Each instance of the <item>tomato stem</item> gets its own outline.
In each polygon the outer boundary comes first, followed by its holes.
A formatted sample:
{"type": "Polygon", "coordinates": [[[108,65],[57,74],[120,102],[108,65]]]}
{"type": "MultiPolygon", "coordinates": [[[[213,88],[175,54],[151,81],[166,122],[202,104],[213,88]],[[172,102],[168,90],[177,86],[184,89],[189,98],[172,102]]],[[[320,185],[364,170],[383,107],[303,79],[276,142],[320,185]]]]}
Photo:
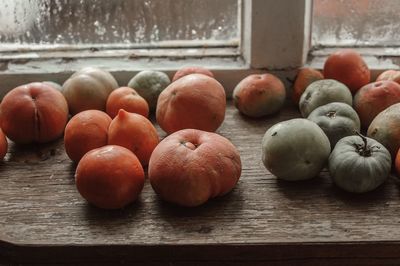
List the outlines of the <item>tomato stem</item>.
{"type": "Polygon", "coordinates": [[[333,118],[332,119],[336,117],[336,111],[330,111],[325,115],[329,118],[333,118]]]}
{"type": "Polygon", "coordinates": [[[363,147],[362,145],[355,144],[358,152],[361,156],[367,157],[371,156],[371,149],[368,147],[367,138],[363,135],[357,131],[355,131],[356,134],[361,137],[364,143],[363,147]]]}

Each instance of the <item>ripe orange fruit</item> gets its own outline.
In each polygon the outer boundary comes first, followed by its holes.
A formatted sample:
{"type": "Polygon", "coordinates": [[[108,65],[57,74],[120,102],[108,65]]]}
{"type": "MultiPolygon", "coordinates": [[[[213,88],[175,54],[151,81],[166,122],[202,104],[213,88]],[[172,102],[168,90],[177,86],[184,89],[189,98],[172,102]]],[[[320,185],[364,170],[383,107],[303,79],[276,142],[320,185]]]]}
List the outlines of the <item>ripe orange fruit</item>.
{"type": "Polygon", "coordinates": [[[286,90],[284,85],[279,78],[271,74],[252,74],[240,81],[235,88],[233,92],[233,100],[236,108],[242,113],[251,117],[259,117],[272,114],[279,111],[285,102],[286,96],[286,90]]]}
{"type": "Polygon", "coordinates": [[[108,115],[113,119],[117,114],[120,109],[124,109],[128,112],[141,114],[147,118],[149,113],[149,108],[148,104],[145,99],[138,94],[135,90],[129,87],[121,87],[113,91],[112,91],[107,100],[106,107],[106,111],[108,115]]]}
{"type": "Polygon", "coordinates": [[[144,186],[144,171],[137,157],[130,151],[124,147],[112,145],[107,145],[90,151],[84,155],[78,164],[76,170],[75,179],[77,188],[79,192],[87,201],[100,208],[109,209],[116,209],[121,208],[135,201],[138,197],[144,186]]]}
{"type": "Polygon", "coordinates": [[[111,122],[111,118],[104,112],[97,110],[87,110],[79,113],[72,117],[65,127],[64,144],[66,153],[72,161],[77,162],[82,158],[84,154],[93,149],[107,145],[108,137],[108,128],[111,122]]]}
{"type": "Polygon", "coordinates": [[[8,150],[8,142],[6,137],[1,129],[0,130],[0,159],[3,159],[5,156],[8,150]]]}
{"type": "Polygon", "coordinates": [[[202,74],[189,74],[171,83],[160,95],[157,102],[156,117],[158,123],[163,130],[169,134],[179,130],[188,128],[197,129],[213,132],[221,125],[225,117],[226,101],[226,95],[223,86],[215,79],[202,74]]]}
{"type": "Polygon", "coordinates": [[[351,49],[341,49],[334,53],[329,56],[326,61],[324,65],[323,74],[325,79],[334,79],[343,83],[350,89],[353,94],[357,92],[360,88],[370,82],[370,71],[367,65],[359,53],[351,49]]]}
{"type": "Polygon", "coordinates": [[[187,66],[178,70],[174,75],[172,81],[173,82],[184,76],[191,74],[195,74],[195,73],[199,74],[203,74],[208,76],[214,78],[214,77],[213,73],[209,70],[205,68],[197,66],[187,66]]]}
{"type": "Polygon", "coordinates": [[[154,149],[160,141],[156,130],[152,123],[148,119],[141,115],[133,113],[129,113],[122,109],[121,109],[116,117],[112,121],[109,127],[108,136],[108,144],[115,145],[119,145],[129,149],[138,157],[143,166],[146,166],[154,149]]]}
{"type": "Polygon", "coordinates": [[[35,82],[24,85],[22,85],[12,90],[5,95],[0,105],[0,126],[8,138],[17,143],[22,144],[26,144],[34,142],[43,143],[52,141],[62,136],[68,119],[68,105],[66,100],[61,93],[49,85],[39,82],[35,82]]]}
{"type": "Polygon", "coordinates": [[[388,80],[384,80],[367,84],[361,88],[357,92],[354,96],[353,102],[353,106],[360,118],[361,124],[364,128],[368,128],[373,119],[382,111],[392,105],[400,102],[400,85],[394,81],[388,80]]]}
{"type": "Polygon", "coordinates": [[[292,102],[296,104],[297,107],[299,105],[299,101],[301,96],[305,90],[312,82],[323,79],[324,78],[321,72],[315,69],[307,67],[305,67],[300,69],[295,79],[293,86],[292,102]]]}
{"type": "Polygon", "coordinates": [[[160,197],[164,200],[184,206],[197,206],[202,204],[212,198],[218,197],[226,194],[233,189],[240,177],[241,173],[241,161],[239,153],[235,146],[227,139],[215,133],[192,129],[185,129],[176,132],[166,137],[157,147],[154,151],[151,157],[148,170],[149,175],[149,179],[153,188],[160,197]]]}
{"type": "Polygon", "coordinates": [[[399,84],[400,84],[400,71],[398,70],[388,70],[383,72],[377,77],[376,81],[392,80],[393,81],[399,84]]]}

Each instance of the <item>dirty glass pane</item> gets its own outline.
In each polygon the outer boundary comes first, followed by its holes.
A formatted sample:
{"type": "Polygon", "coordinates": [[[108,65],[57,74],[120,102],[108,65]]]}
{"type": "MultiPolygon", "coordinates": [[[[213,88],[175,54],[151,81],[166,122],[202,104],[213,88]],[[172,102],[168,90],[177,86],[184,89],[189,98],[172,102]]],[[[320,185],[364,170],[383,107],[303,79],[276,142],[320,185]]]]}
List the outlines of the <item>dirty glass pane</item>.
{"type": "Polygon", "coordinates": [[[194,41],[206,44],[212,41],[220,41],[233,42],[238,41],[239,36],[238,29],[238,0],[0,0],[0,43],[32,44],[153,44],[162,41],[194,41]]]}
{"type": "Polygon", "coordinates": [[[400,0],[314,0],[313,19],[313,30],[312,39],[313,45],[324,45],[328,46],[337,45],[383,46],[399,46],[400,42],[400,0]]]}

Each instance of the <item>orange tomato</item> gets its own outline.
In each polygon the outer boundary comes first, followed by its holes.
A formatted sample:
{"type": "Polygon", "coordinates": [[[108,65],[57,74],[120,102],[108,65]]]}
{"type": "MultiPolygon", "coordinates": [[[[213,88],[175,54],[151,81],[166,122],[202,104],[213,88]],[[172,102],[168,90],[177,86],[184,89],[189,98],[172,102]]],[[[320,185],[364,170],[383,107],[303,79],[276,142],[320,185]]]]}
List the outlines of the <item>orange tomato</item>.
{"type": "Polygon", "coordinates": [[[370,82],[370,71],[367,65],[359,53],[351,49],[341,49],[334,53],[329,56],[325,62],[323,72],[324,78],[329,79],[334,79],[343,83],[350,89],[353,94],[357,92],[360,88],[370,82]]]}

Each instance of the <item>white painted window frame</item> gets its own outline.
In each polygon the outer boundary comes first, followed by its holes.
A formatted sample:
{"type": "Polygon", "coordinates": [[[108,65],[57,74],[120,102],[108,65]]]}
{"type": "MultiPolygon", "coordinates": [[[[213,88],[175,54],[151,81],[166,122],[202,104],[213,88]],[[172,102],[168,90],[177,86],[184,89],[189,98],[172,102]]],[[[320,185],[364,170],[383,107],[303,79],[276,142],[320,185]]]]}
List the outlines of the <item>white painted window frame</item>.
{"type": "Polygon", "coordinates": [[[224,86],[229,96],[235,85],[243,78],[251,73],[270,72],[276,74],[286,83],[287,78],[295,75],[296,69],[305,63],[310,46],[312,0],[241,0],[240,25],[241,38],[238,47],[234,44],[222,46],[218,43],[205,47],[201,45],[195,45],[190,48],[181,48],[179,42],[166,42],[156,47],[146,48],[142,47],[109,49],[103,47],[92,49],[88,47],[53,49],[14,51],[7,48],[0,49],[0,98],[4,95],[7,91],[19,85],[30,82],[37,81],[51,80],[62,84],[72,73],[85,66],[97,66],[109,71],[115,76],[121,86],[126,85],[130,78],[141,70],[152,69],[163,71],[172,76],[175,71],[185,65],[194,65],[203,66],[213,71],[218,79],[224,86]]]}

